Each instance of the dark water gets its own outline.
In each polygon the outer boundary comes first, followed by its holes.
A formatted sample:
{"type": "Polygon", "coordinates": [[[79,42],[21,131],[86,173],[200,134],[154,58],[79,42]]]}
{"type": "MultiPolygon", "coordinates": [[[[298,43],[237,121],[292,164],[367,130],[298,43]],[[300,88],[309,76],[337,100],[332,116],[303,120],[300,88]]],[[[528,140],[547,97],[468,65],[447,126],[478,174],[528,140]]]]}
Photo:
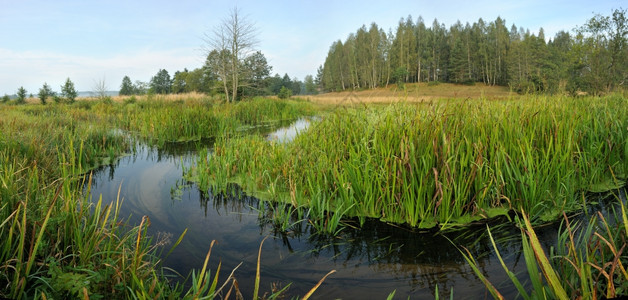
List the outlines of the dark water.
{"type": "MultiPolygon", "coordinates": [[[[143,215],[150,217],[151,225],[149,231],[155,237],[169,237],[173,243],[187,227],[188,231],[182,242],[164,262],[164,266],[186,276],[193,268],[200,269],[212,240],[218,241],[211,253],[210,266],[213,271],[222,262],[220,284],[238,264],[243,263],[234,274],[246,299],[252,295],[258,250],[262,240],[269,235],[263,246],[261,261],[261,292],[269,292],[273,283],[283,287],[290,282],[289,296],[303,295],[331,270],[336,270],[313,295],[314,299],[384,299],[396,289],[396,299],[432,299],[437,285],[441,295],[447,297],[452,288],[456,299],[475,299],[492,298],[454,245],[466,247],[475,257],[481,269],[506,298],[514,298],[517,292],[510,287],[510,282],[495,256],[484,224],[472,225],[464,229],[446,232],[418,231],[370,220],[360,229],[345,228],[339,237],[318,235],[303,221],[291,234],[279,233],[260,218],[260,210],[265,204],[245,195],[234,186],[226,193],[200,192],[196,186],[182,179],[182,166],[188,166],[195,160],[196,144],[177,144],[160,150],[139,145],[135,154],[121,159],[114,165],[101,168],[93,173],[92,194],[95,199],[101,194],[105,203],[115,200],[119,189],[123,204],[120,216],[129,216],[130,224],[139,224],[143,215]]],[[[504,218],[491,221],[489,226],[510,269],[526,278],[525,263],[521,252],[520,231],[504,218]]],[[[549,245],[556,241],[557,225],[549,225],[537,233],[549,245]]],[[[165,253],[171,245],[165,247],[165,253]]]]}

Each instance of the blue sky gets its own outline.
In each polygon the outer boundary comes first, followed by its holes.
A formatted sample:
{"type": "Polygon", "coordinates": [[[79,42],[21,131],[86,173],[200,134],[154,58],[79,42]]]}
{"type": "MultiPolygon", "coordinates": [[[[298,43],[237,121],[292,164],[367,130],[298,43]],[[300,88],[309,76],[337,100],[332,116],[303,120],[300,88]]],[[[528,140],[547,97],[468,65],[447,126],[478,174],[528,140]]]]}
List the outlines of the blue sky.
{"type": "Polygon", "coordinates": [[[127,75],[133,80],[147,81],[161,69],[167,69],[171,75],[178,70],[199,68],[203,63],[203,36],[226,18],[235,6],[259,31],[258,50],[262,51],[273,68],[272,73],[287,74],[302,80],[305,75],[315,75],[317,67],[323,63],[331,42],[344,39],[364,24],[376,23],[386,31],[395,29],[400,19],[411,15],[415,21],[421,15],[429,27],[435,18],[448,27],[457,21],[473,23],[482,17],[485,21],[493,21],[499,16],[506,20],[508,27],[514,24],[536,33],[542,26],[548,39],[561,30],[571,31],[577,26],[582,25],[596,13],[609,16],[612,10],[628,4],[619,0],[575,0],[487,1],[483,0],[429,1],[420,0],[394,1],[342,0],[242,1],[160,1],[106,1],[0,0],[0,95],[14,94],[21,85],[35,95],[45,81],[55,90],[69,77],[79,91],[92,91],[96,81],[104,80],[110,90],[118,90],[123,76],[127,75]]]}

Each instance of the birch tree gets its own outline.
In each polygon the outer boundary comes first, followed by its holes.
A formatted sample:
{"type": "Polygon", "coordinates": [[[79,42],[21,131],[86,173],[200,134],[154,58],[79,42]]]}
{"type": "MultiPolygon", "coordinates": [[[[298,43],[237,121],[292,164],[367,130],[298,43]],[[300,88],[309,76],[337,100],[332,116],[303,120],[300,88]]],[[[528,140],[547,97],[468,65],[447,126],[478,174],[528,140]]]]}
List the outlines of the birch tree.
{"type": "Polygon", "coordinates": [[[219,79],[222,83],[227,102],[232,102],[237,99],[238,89],[241,84],[242,76],[244,72],[244,60],[253,53],[258,42],[256,36],[258,32],[254,24],[241,15],[240,11],[235,7],[227,17],[210,32],[205,34],[206,52],[207,56],[213,55],[211,60],[219,79]]]}

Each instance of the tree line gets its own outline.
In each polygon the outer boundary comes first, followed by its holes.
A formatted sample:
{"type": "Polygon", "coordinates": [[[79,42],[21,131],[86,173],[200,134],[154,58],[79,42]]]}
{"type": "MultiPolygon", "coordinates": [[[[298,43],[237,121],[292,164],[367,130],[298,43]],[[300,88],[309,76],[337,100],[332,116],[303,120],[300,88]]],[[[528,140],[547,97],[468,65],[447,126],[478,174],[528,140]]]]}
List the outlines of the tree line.
{"type": "MultiPolygon", "coordinates": [[[[172,77],[167,70],[161,69],[147,82],[137,80],[133,82],[129,76],[124,76],[119,90],[119,95],[142,95],[150,93],[155,94],[178,94],[195,92],[211,95],[225,95],[223,84],[209,66],[205,65],[190,71],[187,68],[182,71],[176,71],[172,77]]],[[[273,95],[279,95],[282,88],[287,91],[292,95],[299,95],[314,94],[318,92],[318,87],[315,82],[313,76],[307,75],[303,82],[295,77],[291,78],[287,73],[282,76],[278,74],[270,75],[272,67],[264,63],[263,67],[258,70],[240,78],[244,84],[238,87],[237,94],[238,97],[247,97],[273,95]]]]}
{"type": "MultiPolygon", "coordinates": [[[[214,95],[223,95],[227,101],[234,101],[243,97],[274,95],[284,98],[294,95],[381,87],[393,83],[400,84],[418,82],[444,82],[509,86],[512,90],[522,93],[540,92],[577,94],[583,92],[596,94],[625,89],[628,76],[628,22],[625,9],[614,9],[609,16],[596,15],[572,32],[561,31],[547,41],[542,27],[537,34],[513,25],[508,29],[505,20],[499,17],[494,21],[487,23],[481,18],[473,24],[457,22],[448,28],[435,19],[429,27],[420,16],[416,21],[410,16],[401,19],[395,31],[386,32],[373,22],[369,27],[362,26],[343,41],[339,40],[331,45],[324,63],[318,68],[316,77],[309,75],[302,81],[287,74],[270,76],[272,69],[262,52],[254,50],[256,29],[234,9],[231,15],[206,36],[205,63],[199,68],[174,72],[173,77],[163,68],[148,82],[134,81],[125,76],[120,87],[119,95],[163,94],[196,92],[214,95]]],[[[49,97],[58,102],[63,101],[73,102],[77,93],[68,77],[59,97],[45,82],[37,95],[44,105],[49,97]]],[[[22,86],[16,94],[18,104],[25,102],[26,91],[22,86]]],[[[107,93],[103,79],[96,89],[102,94],[107,93]]],[[[8,102],[11,98],[6,94],[0,102],[8,102]]]]}
{"type": "Polygon", "coordinates": [[[400,20],[395,32],[386,32],[373,22],[369,27],[363,26],[348,36],[344,42],[338,40],[331,45],[324,64],[319,68],[317,78],[323,91],[375,88],[393,83],[428,82],[435,81],[472,84],[479,82],[489,85],[509,86],[519,93],[538,92],[602,93],[624,88],[628,74],[628,25],[625,9],[615,9],[610,16],[595,15],[585,24],[575,29],[573,34],[562,30],[547,42],[543,28],[536,34],[514,25],[508,28],[505,20],[499,17],[494,21],[486,23],[482,18],[473,24],[457,22],[448,28],[435,19],[431,26],[427,26],[421,16],[416,21],[409,16],[400,20]]]}
{"type": "Polygon", "coordinates": [[[255,51],[257,31],[253,23],[244,18],[238,9],[234,8],[228,17],[216,26],[212,31],[205,34],[205,49],[206,58],[203,67],[192,70],[175,71],[173,78],[169,75],[168,71],[162,69],[151,79],[149,85],[142,82],[132,83],[129,77],[124,76],[120,89],[120,95],[140,94],[146,92],[150,92],[162,94],[196,92],[211,94],[221,94],[229,102],[245,97],[267,95],[277,95],[284,98],[300,94],[312,94],[317,92],[317,87],[312,76],[307,76],[303,82],[286,74],[282,77],[278,74],[270,76],[272,69],[264,55],[261,51],[255,51]]]}
{"type": "MultiPolygon", "coordinates": [[[[75,89],[74,84],[68,77],[64,84],[60,88],[62,93],[58,94],[57,92],[53,91],[51,87],[46,83],[43,84],[42,88],[40,88],[37,95],[43,105],[47,104],[50,98],[57,103],[65,102],[70,103],[74,103],[76,98],[78,97],[78,91],[75,89]]],[[[17,91],[15,95],[15,104],[25,104],[27,97],[27,91],[22,85],[17,91]]],[[[0,98],[0,103],[8,103],[12,98],[6,94],[0,98]]],[[[29,98],[33,98],[33,94],[30,94],[29,98]]]]}
{"type": "MultiPolygon", "coordinates": [[[[229,102],[246,97],[266,95],[277,95],[281,98],[286,98],[292,95],[309,94],[317,93],[317,84],[311,75],[306,76],[303,82],[286,74],[282,77],[278,74],[271,76],[272,67],[268,63],[263,53],[255,50],[256,40],[256,28],[234,8],[229,16],[214,28],[212,32],[206,34],[206,57],[204,65],[191,71],[185,69],[181,71],[176,71],[172,77],[166,69],[161,69],[147,82],[137,80],[133,82],[129,76],[123,76],[118,95],[169,94],[196,92],[213,95],[221,94],[229,102]]],[[[60,99],[45,82],[38,95],[44,105],[48,97],[54,97],[55,101],[60,99]]],[[[73,102],[77,94],[72,82],[68,78],[66,86],[62,86],[62,95],[73,102]],[[74,93],[65,93],[69,88],[69,83],[74,93]]],[[[94,94],[104,99],[108,92],[104,79],[95,82],[94,88],[94,94]]],[[[17,103],[25,103],[26,91],[22,86],[16,94],[17,103]]],[[[0,101],[8,102],[10,97],[6,94],[0,101]]]]}

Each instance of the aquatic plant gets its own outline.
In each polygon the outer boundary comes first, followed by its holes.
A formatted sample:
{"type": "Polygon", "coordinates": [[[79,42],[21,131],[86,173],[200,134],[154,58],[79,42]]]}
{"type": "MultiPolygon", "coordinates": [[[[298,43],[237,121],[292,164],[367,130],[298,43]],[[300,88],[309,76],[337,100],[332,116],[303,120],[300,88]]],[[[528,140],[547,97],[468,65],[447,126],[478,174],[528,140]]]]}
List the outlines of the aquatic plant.
{"type": "MultiPolygon", "coordinates": [[[[494,250],[507,274],[521,296],[525,299],[549,298],[554,299],[591,299],[614,298],[628,294],[628,274],[625,267],[628,262],[628,257],[624,252],[628,236],[626,225],[626,212],[623,204],[621,204],[621,217],[615,213],[611,214],[612,222],[599,212],[590,217],[589,222],[583,226],[579,224],[572,224],[564,214],[563,225],[558,237],[557,247],[551,247],[549,256],[544,250],[527,215],[523,213],[521,223],[522,228],[523,252],[529,277],[530,290],[526,289],[523,284],[512,271],[508,270],[498,250],[498,246],[491,237],[494,250]]],[[[499,291],[482,273],[470,252],[465,249],[462,253],[467,261],[495,299],[505,299],[499,291]]]]}
{"type": "Polygon", "coordinates": [[[367,105],[361,108],[339,109],[325,115],[304,134],[300,134],[289,144],[275,143],[258,136],[228,137],[216,140],[212,155],[201,156],[191,171],[203,189],[211,186],[221,188],[228,182],[240,183],[246,190],[264,198],[311,209],[310,218],[314,223],[333,224],[344,217],[374,218],[421,227],[447,227],[497,215],[522,208],[539,220],[554,220],[563,212],[581,208],[582,204],[576,196],[579,191],[607,189],[622,185],[628,170],[628,123],[627,100],[619,95],[602,98],[532,97],[508,101],[466,100],[448,100],[424,104],[392,104],[384,106],[367,105]]]}
{"type": "MultiPolygon", "coordinates": [[[[151,141],[162,141],[176,135],[188,139],[214,134],[205,128],[206,132],[197,133],[192,119],[205,115],[195,115],[192,111],[208,104],[202,100],[195,103],[146,103],[139,101],[123,104],[112,101],[79,101],[71,105],[59,103],[44,106],[36,105],[23,106],[5,105],[0,113],[0,247],[0,296],[13,299],[36,298],[174,298],[215,295],[205,285],[209,270],[204,267],[194,281],[194,289],[189,290],[179,284],[171,285],[160,264],[164,247],[170,243],[175,248],[184,237],[185,231],[174,244],[163,238],[149,236],[147,229],[151,223],[148,217],[143,217],[140,224],[127,224],[119,213],[120,199],[93,199],[88,192],[83,193],[83,187],[89,186],[88,171],[99,165],[110,163],[123,153],[131,150],[133,135],[151,141]],[[155,112],[164,113],[175,118],[153,132],[127,134],[119,129],[136,129],[146,125],[142,122],[130,127],[133,116],[155,112]],[[182,114],[175,113],[181,106],[190,106],[182,114]],[[139,112],[134,109],[144,104],[146,111],[139,112]],[[103,205],[110,200],[115,200],[109,205],[103,205]]],[[[230,109],[217,105],[225,124],[238,123],[229,113],[230,109]]],[[[277,111],[277,115],[290,116],[284,111],[277,111]]],[[[297,106],[310,104],[293,102],[297,106]]],[[[293,112],[302,112],[298,107],[293,112]]],[[[144,116],[150,121],[158,121],[144,116]]]]}
{"type": "Polygon", "coordinates": [[[117,113],[122,128],[152,143],[159,145],[168,142],[198,140],[238,134],[242,131],[254,126],[277,120],[294,119],[304,115],[309,115],[313,113],[313,104],[303,101],[280,101],[263,98],[259,98],[233,103],[220,103],[213,100],[204,98],[173,101],[169,101],[158,97],[150,100],[139,100],[132,104],[121,107],[117,113]]]}

